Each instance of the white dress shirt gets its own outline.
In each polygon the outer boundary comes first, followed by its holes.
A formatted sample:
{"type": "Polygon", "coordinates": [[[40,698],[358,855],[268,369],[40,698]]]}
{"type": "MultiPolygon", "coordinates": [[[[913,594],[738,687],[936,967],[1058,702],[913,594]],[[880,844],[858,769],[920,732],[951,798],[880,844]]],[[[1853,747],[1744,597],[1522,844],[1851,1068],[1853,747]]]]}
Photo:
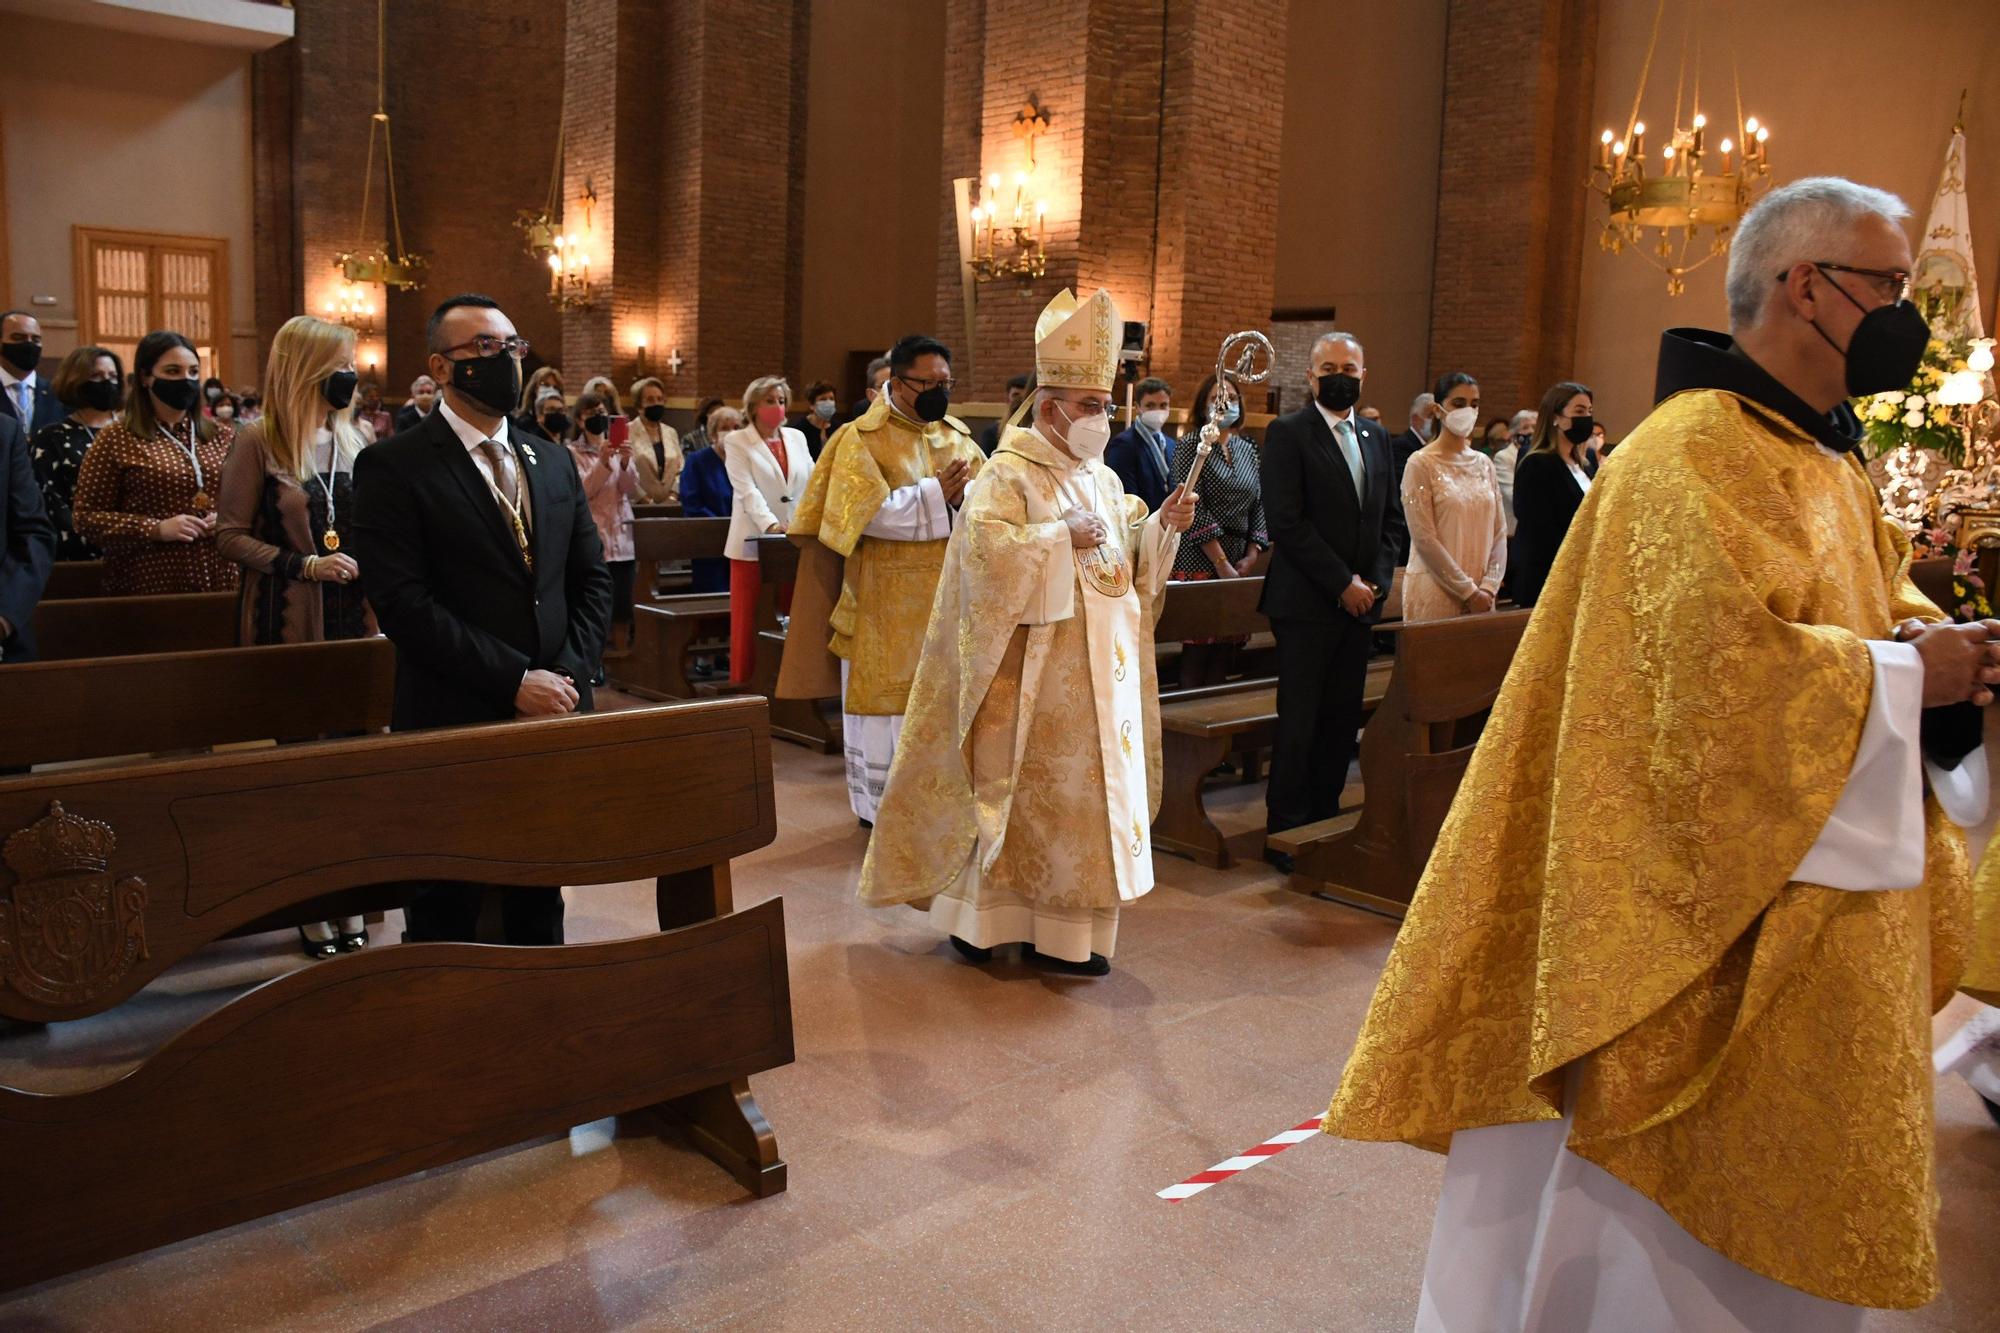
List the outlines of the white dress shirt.
{"type": "Polygon", "coordinates": [[[32,429],[34,387],[37,382],[37,372],[30,371],[24,376],[18,376],[6,367],[6,363],[0,361],[0,386],[4,391],[9,404],[19,416],[25,433],[32,429]],[[22,390],[22,386],[26,386],[26,394],[22,390]]]}
{"type": "Polygon", "coordinates": [[[1348,465],[1358,497],[1365,497],[1366,481],[1365,464],[1359,438],[1358,423],[1353,406],[1341,413],[1333,412],[1315,399],[1314,406],[1326,422],[1348,465]],[[1344,422],[1350,428],[1344,441],[1339,425],[1344,422]]]}
{"type": "MultiPolygon", "coordinates": [[[[474,464],[494,495],[513,502],[514,497],[507,494],[499,479],[494,476],[490,462],[481,446],[488,439],[495,441],[503,451],[512,454],[509,442],[509,424],[504,414],[500,419],[498,427],[490,437],[453,411],[445,398],[440,395],[436,409],[464,445],[474,464]]],[[[520,478],[518,507],[524,523],[532,524],[532,505],[530,490],[524,478],[520,478]]]]}

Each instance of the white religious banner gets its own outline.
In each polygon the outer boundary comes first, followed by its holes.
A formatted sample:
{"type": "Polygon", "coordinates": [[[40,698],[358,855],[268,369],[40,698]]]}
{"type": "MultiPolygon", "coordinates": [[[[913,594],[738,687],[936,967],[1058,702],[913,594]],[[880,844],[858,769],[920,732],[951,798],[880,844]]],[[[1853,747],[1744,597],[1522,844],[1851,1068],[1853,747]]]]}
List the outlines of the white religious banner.
{"type": "Polygon", "coordinates": [[[1962,121],[1954,126],[1940,180],[1920,242],[1912,278],[1913,287],[1925,307],[1935,337],[1949,341],[1956,338],[1974,339],[1985,336],[1977,284],[1966,185],[1966,138],[1962,121]]]}

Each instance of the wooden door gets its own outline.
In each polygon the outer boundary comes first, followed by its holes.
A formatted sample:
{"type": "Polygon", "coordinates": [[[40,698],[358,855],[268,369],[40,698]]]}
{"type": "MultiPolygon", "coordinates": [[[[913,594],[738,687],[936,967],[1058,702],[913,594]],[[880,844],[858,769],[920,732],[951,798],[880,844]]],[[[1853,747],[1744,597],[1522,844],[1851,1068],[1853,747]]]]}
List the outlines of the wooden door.
{"type": "Polygon", "coordinates": [[[74,232],[79,344],[97,344],[114,351],[130,369],[138,341],[148,331],[167,328],[184,334],[196,347],[203,375],[229,380],[228,242],[224,239],[75,226],[74,232]]]}

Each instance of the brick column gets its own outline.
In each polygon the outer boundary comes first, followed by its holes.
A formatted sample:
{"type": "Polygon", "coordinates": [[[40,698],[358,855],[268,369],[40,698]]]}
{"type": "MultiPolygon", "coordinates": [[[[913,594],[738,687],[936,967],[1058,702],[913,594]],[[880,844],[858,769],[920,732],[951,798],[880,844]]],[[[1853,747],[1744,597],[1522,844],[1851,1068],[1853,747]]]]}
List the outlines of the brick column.
{"type": "Polygon", "coordinates": [[[1050,117],[1050,130],[1038,139],[1028,197],[1048,200],[1046,277],[1034,282],[985,282],[978,289],[967,398],[998,398],[1009,375],[1032,368],[1034,320],[1048,299],[1063,286],[1110,289],[1124,317],[1151,325],[1150,368],[1190,392],[1227,331],[1269,324],[1275,260],[1278,147],[1282,124],[1282,82],[1242,60],[1243,50],[1283,46],[1287,26],[1284,0],[951,0],[947,21],[944,158],[938,312],[949,342],[962,340],[963,318],[953,177],[1001,174],[1003,209],[1012,205],[1014,173],[1028,166],[1015,121],[1030,95],[1050,117]],[[969,126],[968,101],[978,98],[977,127],[969,126]]]}
{"type": "Polygon", "coordinates": [[[1508,78],[1452,77],[1446,79],[1428,361],[1433,375],[1461,369],[1478,377],[1489,416],[1534,406],[1547,386],[1573,373],[1583,238],[1589,200],[1584,186],[1595,141],[1589,133],[1600,0],[1448,0],[1446,69],[1508,70],[1508,78]]]}

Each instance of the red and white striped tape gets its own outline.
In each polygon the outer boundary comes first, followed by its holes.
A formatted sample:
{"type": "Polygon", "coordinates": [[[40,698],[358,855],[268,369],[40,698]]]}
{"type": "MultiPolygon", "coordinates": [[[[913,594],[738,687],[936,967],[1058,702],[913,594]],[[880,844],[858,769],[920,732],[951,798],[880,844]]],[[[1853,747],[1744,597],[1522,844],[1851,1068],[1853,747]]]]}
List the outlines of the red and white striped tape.
{"type": "Polygon", "coordinates": [[[1323,1115],[1316,1115],[1291,1129],[1277,1135],[1237,1156],[1228,1159],[1179,1183],[1158,1192],[1157,1196],[1171,1202],[1182,1201],[1267,1160],[1290,1147],[1319,1133],[1322,1127],[1323,1115]]]}

